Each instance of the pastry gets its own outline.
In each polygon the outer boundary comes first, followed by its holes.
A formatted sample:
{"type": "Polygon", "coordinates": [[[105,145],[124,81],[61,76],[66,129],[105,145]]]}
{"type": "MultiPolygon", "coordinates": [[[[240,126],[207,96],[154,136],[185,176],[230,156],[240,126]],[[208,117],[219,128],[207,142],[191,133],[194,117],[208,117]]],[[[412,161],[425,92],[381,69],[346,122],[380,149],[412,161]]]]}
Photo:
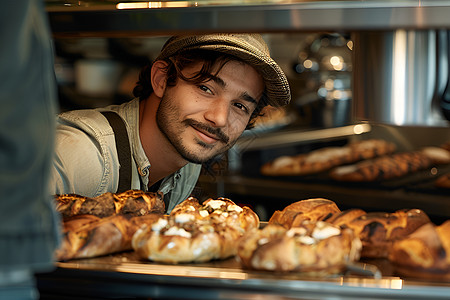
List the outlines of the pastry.
{"type": "Polygon", "coordinates": [[[308,153],[291,156],[282,156],[264,164],[261,168],[261,174],[269,176],[296,176],[312,174],[322,172],[343,164],[353,163],[363,159],[367,159],[394,152],[396,148],[395,144],[379,139],[368,139],[370,140],[356,141],[345,146],[339,147],[326,147],[312,151],[308,153]]]}
{"type": "Polygon", "coordinates": [[[442,280],[450,280],[450,220],[438,226],[432,223],[428,223],[422,226],[412,233],[403,239],[395,242],[389,255],[389,259],[394,266],[396,272],[401,276],[442,280]]]}
{"type": "Polygon", "coordinates": [[[143,224],[151,224],[164,214],[165,206],[160,193],[150,193],[134,190],[130,190],[122,193],[106,193],[94,198],[85,197],[74,194],[56,195],[55,198],[57,211],[62,215],[62,229],[63,235],[60,247],[55,252],[56,260],[66,260],[78,258],[87,258],[110,254],[131,249],[131,238],[139,227],[143,224]]]}
{"type": "Polygon", "coordinates": [[[144,226],[135,233],[132,240],[132,247],[140,257],[153,261],[168,263],[194,263],[226,258],[236,255],[237,250],[236,243],[246,231],[259,227],[259,218],[250,208],[237,206],[234,202],[227,198],[209,199],[201,204],[194,198],[190,197],[175,207],[170,215],[164,216],[151,226],[144,226]]]}
{"type": "Polygon", "coordinates": [[[353,231],[347,228],[343,228],[321,221],[304,221],[303,223],[289,229],[275,224],[269,224],[262,229],[255,229],[249,232],[240,240],[238,248],[238,257],[244,267],[250,269],[281,272],[295,271],[312,273],[318,275],[325,275],[337,273],[343,271],[348,263],[358,260],[361,248],[361,243],[358,237],[354,235],[353,231]]]}
{"type": "Polygon", "coordinates": [[[433,147],[429,146],[431,147],[425,147],[421,149],[421,152],[425,154],[431,161],[434,164],[446,164],[450,163],[450,151],[447,150],[441,147],[433,147]]]}
{"type": "Polygon", "coordinates": [[[432,165],[432,161],[429,156],[420,151],[416,151],[414,152],[404,152],[390,155],[386,155],[376,158],[359,162],[355,164],[337,167],[330,171],[329,176],[336,181],[361,182],[370,182],[391,179],[401,177],[426,168],[432,165]]]}
{"type": "Polygon", "coordinates": [[[125,215],[129,214],[134,216],[145,215],[151,213],[164,213],[165,206],[162,199],[163,197],[162,193],[157,193],[145,192],[137,190],[131,190],[121,193],[106,193],[97,197],[91,198],[73,194],[56,195],[55,198],[57,211],[59,212],[64,219],[79,215],[93,215],[102,218],[118,214],[121,215],[125,215]]]}
{"type": "Polygon", "coordinates": [[[348,228],[352,229],[362,242],[362,249],[361,256],[368,258],[387,258],[392,246],[394,242],[403,238],[414,231],[421,226],[430,222],[429,217],[422,210],[416,209],[402,209],[391,213],[381,212],[371,212],[367,213],[358,209],[352,209],[340,213],[330,218],[329,222],[333,224],[338,225],[342,228],[348,228]]]}
{"type": "Polygon", "coordinates": [[[357,208],[351,208],[353,209],[348,209],[341,212],[339,212],[333,215],[329,218],[328,217],[327,222],[331,223],[338,226],[347,226],[346,224],[350,223],[351,222],[357,218],[363,215],[366,215],[366,212],[364,210],[357,208]]]}
{"type": "Polygon", "coordinates": [[[150,225],[159,219],[160,215],[156,214],[148,214],[144,216],[118,215],[102,218],[92,215],[77,215],[63,222],[63,235],[61,245],[55,252],[55,256],[57,260],[67,260],[79,258],[90,258],[128,250],[131,250],[131,239],[138,228],[144,224],[150,225]]]}
{"type": "Polygon", "coordinates": [[[436,179],[435,184],[436,187],[441,188],[450,189],[450,173],[446,173],[446,174],[440,176],[436,179]]]}
{"type": "Polygon", "coordinates": [[[450,152],[450,141],[448,141],[446,142],[439,146],[442,148],[450,152]]]}
{"type": "Polygon", "coordinates": [[[269,220],[268,224],[277,224],[289,229],[291,227],[296,226],[300,224],[305,220],[314,221],[326,221],[330,217],[335,214],[340,212],[340,210],[334,202],[330,200],[322,198],[315,198],[311,199],[307,199],[295,202],[287,206],[281,211],[276,210],[269,220]]]}

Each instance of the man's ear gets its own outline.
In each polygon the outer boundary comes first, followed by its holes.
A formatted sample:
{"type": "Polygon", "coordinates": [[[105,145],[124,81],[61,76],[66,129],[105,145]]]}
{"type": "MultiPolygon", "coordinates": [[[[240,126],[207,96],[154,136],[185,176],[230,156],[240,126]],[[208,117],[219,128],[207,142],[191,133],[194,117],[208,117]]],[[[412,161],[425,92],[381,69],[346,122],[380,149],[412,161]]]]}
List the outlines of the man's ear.
{"type": "Polygon", "coordinates": [[[160,60],[153,62],[153,64],[151,70],[151,83],[153,88],[154,94],[160,98],[163,96],[166,86],[167,75],[166,68],[168,64],[167,62],[160,60]]]}

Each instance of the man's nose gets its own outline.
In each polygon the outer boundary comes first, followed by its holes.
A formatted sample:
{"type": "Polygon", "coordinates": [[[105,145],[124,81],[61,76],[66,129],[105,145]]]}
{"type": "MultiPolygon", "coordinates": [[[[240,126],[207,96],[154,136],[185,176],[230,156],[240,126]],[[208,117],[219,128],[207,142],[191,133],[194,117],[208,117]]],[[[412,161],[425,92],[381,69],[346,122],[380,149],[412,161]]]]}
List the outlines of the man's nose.
{"type": "Polygon", "coordinates": [[[204,115],[206,120],[210,122],[216,127],[224,127],[227,123],[229,117],[230,109],[230,105],[227,100],[221,99],[217,99],[210,105],[204,115]]]}

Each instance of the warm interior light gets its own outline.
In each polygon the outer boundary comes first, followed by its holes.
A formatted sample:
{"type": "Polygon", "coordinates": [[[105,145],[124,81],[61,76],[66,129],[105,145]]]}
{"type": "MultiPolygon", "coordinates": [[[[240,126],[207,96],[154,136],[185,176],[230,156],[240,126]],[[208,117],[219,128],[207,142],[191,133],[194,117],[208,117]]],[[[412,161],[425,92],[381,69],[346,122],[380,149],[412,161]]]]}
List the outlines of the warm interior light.
{"type": "Polygon", "coordinates": [[[353,132],[356,134],[360,134],[364,133],[369,132],[371,131],[371,127],[370,124],[358,124],[353,126],[353,132]]]}
{"type": "MultiPolygon", "coordinates": [[[[135,9],[154,8],[169,8],[184,7],[188,7],[190,2],[186,1],[170,1],[168,2],[145,2],[123,3],[118,3],[116,6],[117,9],[135,9]]],[[[195,1],[194,6],[195,6],[199,5],[195,1]]]]}
{"type": "Polygon", "coordinates": [[[340,71],[342,70],[344,66],[343,62],[343,58],[339,56],[332,56],[330,59],[330,63],[333,67],[335,70],[340,71]]]}
{"type": "Polygon", "coordinates": [[[149,2],[137,2],[133,3],[118,3],[116,6],[117,9],[137,9],[148,8],[149,6],[149,2]]]}
{"type": "Polygon", "coordinates": [[[303,62],[303,66],[307,69],[308,69],[312,68],[313,64],[314,63],[310,60],[308,59],[303,62]]]}
{"type": "Polygon", "coordinates": [[[405,30],[399,30],[395,32],[394,39],[392,73],[392,84],[391,105],[390,112],[393,120],[395,124],[402,124],[404,119],[406,106],[406,94],[404,89],[406,82],[406,76],[407,68],[406,70],[407,51],[406,47],[407,43],[407,34],[405,30]]]}
{"type": "Polygon", "coordinates": [[[347,42],[347,47],[351,50],[353,50],[353,40],[352,42],[351,40],[347,42]]]}

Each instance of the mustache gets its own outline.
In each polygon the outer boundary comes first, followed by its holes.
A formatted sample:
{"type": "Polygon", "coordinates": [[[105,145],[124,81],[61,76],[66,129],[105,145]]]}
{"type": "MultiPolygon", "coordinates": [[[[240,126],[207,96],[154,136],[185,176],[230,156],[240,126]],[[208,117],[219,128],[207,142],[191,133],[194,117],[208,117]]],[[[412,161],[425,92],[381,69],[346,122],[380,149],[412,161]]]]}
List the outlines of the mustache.
{"type": "Polygon", "coordinates": [[[201,123],[192,119],[187,119],[183,121],[185,122],[184,123],[189,126],[192,126],[201,130],[203,130],[209,133],[215,137],[219,140],[228,145],[230,138],[219,128],[212,127],[203,123],[201,123]]]}

